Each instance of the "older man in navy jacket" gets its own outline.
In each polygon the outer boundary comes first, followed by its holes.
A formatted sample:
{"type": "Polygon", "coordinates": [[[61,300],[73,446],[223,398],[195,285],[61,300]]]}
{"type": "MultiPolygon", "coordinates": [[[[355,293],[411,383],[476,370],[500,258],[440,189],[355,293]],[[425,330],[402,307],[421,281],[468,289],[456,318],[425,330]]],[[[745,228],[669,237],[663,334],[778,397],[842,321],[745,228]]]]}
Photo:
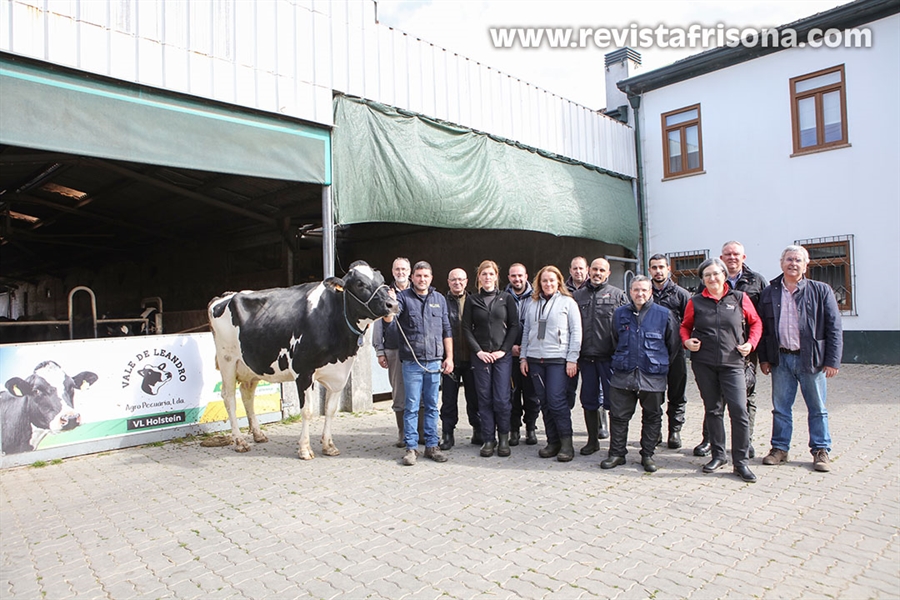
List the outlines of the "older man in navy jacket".
{"type": "Polygon", "coordinates": [[[770,453],[762,460],[764,465],[775,465],[787,462],[792,432],[792,409],[798,385],[808,409],[809,443],[816,471],[829,471],[831,443],[826,405],[827,378],[835,376],[839,370],[842,353],[842,327],[839,309],[833,290],[826,284],[804,278],[809,262],[808,251],[801,246],[791,245],[783,251],[781,259],[782,275],[771,281],[771,285],[761,292],[759,311],[763,324],[763,336],[758,348],[761,373],[772,376],[773,428],[770,453]]]}

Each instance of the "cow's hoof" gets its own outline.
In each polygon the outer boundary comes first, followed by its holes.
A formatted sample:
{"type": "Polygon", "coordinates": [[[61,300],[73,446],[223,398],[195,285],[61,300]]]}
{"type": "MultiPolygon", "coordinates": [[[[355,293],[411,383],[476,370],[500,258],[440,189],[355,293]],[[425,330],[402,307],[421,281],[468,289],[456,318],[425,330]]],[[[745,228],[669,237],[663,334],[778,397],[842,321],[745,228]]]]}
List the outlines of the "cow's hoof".
{"type": "Polygon", "coordinates": [[[247,452],[251,449],[248,443],[242,439],[235,441],[234,446],[234,451],[241,453],[247,452]]]}
{"type": "Polygon", "coordinates": [[[306,450],[300,449],[298,453],[299,458],[303,460],[311,460],[315,458],[315,454],[310,450],[306,450]]]}
{"type": "Polygon", "coordinates": [[[253,434],[253,438],[255,443],[265,443],[269,441],[267,436],[264,433],[260,432],[258,434],[256,433],[253,434]]]}
{"type": "Polygon", "coordinates": [[[206,438],[201,440],[200,445],[202,447],[222,447],[226,446],[231,445],[232,439],[230,435],[220,435],[206,438]]]}
{"type": "Polygon", "coordinates": [[[322,451],[324,455],[329,456],[336,456],[340,455],[340,451],[334,444],[329,446],[323,446],[322,451]]]}

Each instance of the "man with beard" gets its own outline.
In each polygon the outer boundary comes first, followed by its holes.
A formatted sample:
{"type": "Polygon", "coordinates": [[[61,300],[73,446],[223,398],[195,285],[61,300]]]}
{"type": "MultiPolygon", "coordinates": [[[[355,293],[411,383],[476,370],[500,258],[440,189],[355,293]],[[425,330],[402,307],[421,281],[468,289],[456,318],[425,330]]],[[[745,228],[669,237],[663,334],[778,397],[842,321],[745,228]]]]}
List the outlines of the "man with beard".
{"type": "MultiPolygon", "coordinates": [[[[388,370],[389,381],[392,389],[392,408],[394,412],[398,429],[398,439],[396,446],[401,448],[405,446],[404,435],[404,418],[405,396],[399,350],[400,339],[395,322],[384,323],[382,319],[377,319],[373,325],[372,338],[379,366],[388,370]]],[[[410,265],[409,259],[404,257],[397,257],[392,264],[392,273],[394,280],[390,287],[397,294],[409,287],[410,265]]]]}
{"type": "MultiPolygon", "coordinates": [[[[520,429],[523,423],[523,415],[526,432],[525,444],[530,445],[537,445],[536,426],[537,419],[540,414],[540,406],[539,401],[535,394],[529,377],[523,376],[519,369],[513,368],[512,375],[511,420],[509,446],[518,446],[520,439],[520,429]]],[[[533,290],[525,266],[520,263],[515,263],[509,266],[508,275],[509,284],[506,289],[516,300],[520,323],[523,319],[525,305],[533,294],[533,290]]],[[[521,342],[521,329],[516,343],[512,349],[512,354],[515,364],[519,362],[521,342]]],[[[476,443],[474,437],[472,443],[476,443]]]]}
{"type": "Polygon", "coordinates": [[[582,337],[578,365],[582,380],[580,398],[588,435],[587,444],[579,450],[582,455],[589,455],[600,450],[599,440],[609,437],[607,414],[609,407],[611,360],[616,348],[613,339],[613,314],[617,308],[627,304],[627,297],[622,290],[608,283],[610,272],[609,262],[603,258],[597,258],[591,262],[589,280],[573,294],[578,305],[582,324],[582,337]]]}
{"type": "MultiPolygon", "coordinates": [[[[667,409],[668,431],[667,445],[671,449],[681,448],[682,444],[680,433],[685,420],[687,374],[686,357],[683,348],[679,346],[679,350],[670,363],[667,375],[667,395],[668,405],[667,409]]],[[[668,259],[664,254],[655,254],[650,259],[648,264],[653,286],[652,290],[654,302],[670,310],[679,324],[683,319],[686,306],[691,297],[690,292],[672,281],[668,259]]],[[[705,428],[703,442],[697,448],[705,448],[704,454],[698,454],[696,448],[695,455],[706,456],[711,452],[705,428]]]]}

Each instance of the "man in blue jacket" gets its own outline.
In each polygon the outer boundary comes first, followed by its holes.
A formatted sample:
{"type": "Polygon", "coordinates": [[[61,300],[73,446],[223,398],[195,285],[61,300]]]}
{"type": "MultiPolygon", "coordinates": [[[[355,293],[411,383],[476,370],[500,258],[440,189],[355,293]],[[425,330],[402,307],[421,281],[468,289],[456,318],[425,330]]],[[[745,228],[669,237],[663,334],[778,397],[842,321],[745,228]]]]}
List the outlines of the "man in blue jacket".
{"type": "Polygon", "coordinates": [[[608,458],[599,463],[602,469],[610,469],[626,463],[628,424],[634,413],[638,400],[642,408],[641,450],[642,466],[646,472],[658,471],[653,456],[661,428],[663,403],[669,366],[679,353],[680,346],[679,325],[671,311],[653,302],[651,279],[639,274],[632,279],[629,292],[632,302],[616,309],[613,318],[612,337],[616,350],[612,357],[612,374],[610,392],[610,441],[608,458]]]}
{"type": "Polygon", "coordinates": [[[404,432],[407,449],[401,463],[409,467],[416,463],[418,440],[417,424],[420,407],[424,412],[425,457],[443,463],[448,460],[439,447],[438,427],[439,415],[438,404],[440,375],[453,373],[453,353],[452,332],[445,298],[431,286],[433,271],[431,265],[423,260],[414,264],[411,285],[397,296],[400,312],[396,318],[400,334],[399,355],[401,361],[405,393],[404,432]]]}
{"type": "Polygon", "coordinates": [[[842,353],[842,327],[839,309],[833,290],[826,284],[804,278],[809,262],[808,251],[801,246],[791,245],[783,251],[781,259],[782,274],[761,292],[759,311],[763,324],[763,335],[758,348],[761,373],[772,376],[773,428],[770,453],[763,459],[763,465],[777,465],[787,462],[792,433],[792,409],[799,386],[808,409],[809,443],[815,471],[830,471],[831,440],[826,405],[827,379],[838,374],[842,353]]]}

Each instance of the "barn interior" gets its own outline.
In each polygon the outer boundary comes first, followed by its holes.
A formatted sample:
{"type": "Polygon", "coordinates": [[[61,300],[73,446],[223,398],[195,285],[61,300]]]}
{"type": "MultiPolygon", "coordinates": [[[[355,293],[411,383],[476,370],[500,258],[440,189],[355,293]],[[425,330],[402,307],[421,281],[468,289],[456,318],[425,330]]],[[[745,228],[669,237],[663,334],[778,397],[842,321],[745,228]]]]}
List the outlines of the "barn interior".
{"type": "MultiPolygon", "coordinates": [[[[163,333],[205,331],[207,301],[227,290],[283,286],[322,279],[322,185],[102,159],[5,145],[0,152],[0,318],[34,321],[69,321],[69,291],[84,285],[94,291],[98,319],[135,318],[156,301],[161,305],[163,333]]],[[[600,242],[535,233],[491,230],[448,230],[400,224],[378,223],[336,227],[336,274],[344,272],[354,260],[364,259],[383,271],[387,279],[394,256],[431,261],[435,271],[435,286],[444,289],[443,275],[458,265],[472,272],[480,260],[490,257],[504,268],[513,262],[522,262],[533,272],[544,264],[558,264],[565,274],[569,257],[577,255],[598,256],[616,252],[616,248],[600,242]]],[[[56,327],[0,328],[1,342],[70,338],[66,324],[56,327]]],[[[84,321],[91,310],[88,294],[74,294],[75,338],[93,337],[93,330],[84,321]]],[[[99,335],[120,333],[121,327],[100,327],[99,335]]]]}
{"type": "MultiPolygon", "coordinates": [[[[68,320],[68,293],[77,286],[86,286],[95,293],[98,317],[137,317],[151,297],[161,300],[166,332],[194,330],[205,323],[204,310],[208,300],[226,290],[271,287],[318,278],[322,271],[321,232],[321,185],[234,175],[65,154],[4,145],[0,152],[0,315],[9,319],[68,320]]],[[[75,314],[84,314],[89,295],[73,296],[75,314]]]]}

